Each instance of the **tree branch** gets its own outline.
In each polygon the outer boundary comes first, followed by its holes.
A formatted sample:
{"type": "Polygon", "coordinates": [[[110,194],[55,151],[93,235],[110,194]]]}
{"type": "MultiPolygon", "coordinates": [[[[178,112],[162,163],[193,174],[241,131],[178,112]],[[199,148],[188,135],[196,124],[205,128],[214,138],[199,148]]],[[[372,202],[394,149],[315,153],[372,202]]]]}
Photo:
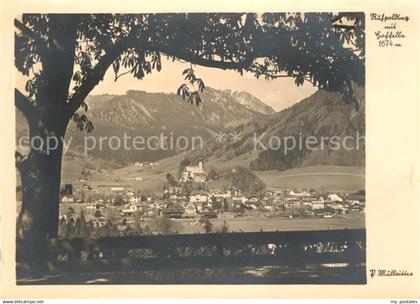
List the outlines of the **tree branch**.
{"type": "Polygon", "coordinates": [[[25,116],[28,120],[33,119],[34,115],[35,113],[36,115],[36,108],[32,102],[17,89],[15,89],[15,105],[25,116]]]}
{"type": "Polygon", "coordinates": [[[353,30],[355,29],[355,26],[353,25],[336,24],[333,24],[333,27],[337,29],[353,30]]]}
{"type": "Polygon", "coordinates": [[[48,50],[47,43],[44,39],[31,29],[29,28],[20,21],[16,19],[14,19],[14,24],[17,29],[21,31],[22,34],[34,40],[34,41],[42,52],[47,52],[48,50]]]}
{"type": "Polygon", "coordinates": [[[90,70],[84,81],[75,93],[69,100],[66,106],[67,118],[70,119],[71,117],[78,109],[92,90],[103,78],[107,70],[114,60],[116,60],[120,54],[120,53],[115,50],[111,50],[103,56],[92,70],[90,70]]]}
{"type": "Polygon", "coordinates": [[[252,63],[252,59],[245,62],[234,62],[230,61],[226,62],[224,61],[208,60],[196,55],[192,55],[181,52],[175,50],[171,50],[163,47],[154,50],[158,51],[167,56],[174,57],[189,62],[193,64],[199,65],[207,67],[216,68],[226,70],[236,70],[245,68],[252,63]]]}
{"type": "Polygon", "coordinates": [[[15,153],[15,166],[20,170],[24,164],[30,156],[30,153],[29,153],[25,155],[21,154],[20,152],[16,150],[15,153]]]}
{"type": "Polygon", "coordinates": [[[133,69],[131,69],[118,75],[115,75],[114,81],[116,82],[119,78],[123,76],[133,72],[133,69]]]}
{"type": "Polygon", "coordinates": [[[134,39],[133,35],[129,35],[116,43],[113,47],[109,48],[103,56],[99,60],[95,67],[89,71],[85,79],[79,88],[75,93],[69,100],[66,106],[67,107],[66,112],[67,119],[70,119],[75,112],[77,111],[88,95],[97,84],[102,80],[106,72],[111,65],[120,55],[123,51],[130,47],[129,43],[134,39]]]}
{"type": "MultiPolygon", "coordinates": [[[[259,70],[252,67],[247,71],[256,74],[254,75],[263,76],[273,79],[284,78],[292,78],[297,77],[300,75],[298,74],[290,74],[292,75],[284,74],[278,74],[274,72],[268,71],[259,71],[259,70]]],[[[313,82],[311,78],[306,75],[303,75],[304,79],[313,85],[319,87],[315,82],[313,82]]]]}

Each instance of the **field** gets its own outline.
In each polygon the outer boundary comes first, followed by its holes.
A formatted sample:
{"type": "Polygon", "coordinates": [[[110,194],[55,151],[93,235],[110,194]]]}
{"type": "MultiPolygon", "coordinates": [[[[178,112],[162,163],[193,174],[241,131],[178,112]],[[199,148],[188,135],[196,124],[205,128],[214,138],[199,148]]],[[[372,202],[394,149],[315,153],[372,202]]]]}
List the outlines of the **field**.
{"type": "Polygon", "coordinates": [[[315,166],[311,167],[297,168],[284,171],[273,170],[267,171],[255,171],[256,175],[266,183],[268,189],[272,189],[274,190],[283,188],[298,189],[313,189],[321,191],[354,192],[365,188],[365,168],[361,167],[327,166],[315,166]]]}
{"type": "MultiPolygon", "coordinates": [[[[219,231],[225,220],[227,224],[229,232],[257,232],[262,230],[265,231],[295,231],[341,229],[354,229],[365,228],[365,217],[364,213],[353,213],[344,216],[332,218],[308,219],[264,218],[244,218],[240,217],[236,218],[223,218],[211,219],[214,231],[219,231]]],[[[197,220],[175,220],[180,233],[204,233],[203,229],[199,224],[197,220]]]]}
{"type": "MultiPolygon", "coordinates": [[[[166,180],[166,174],[170,173],[176,176],[180,162],[188,156],[185,152],[169,158],[163,159],[155,166],[147,168],[143,168],[132,165],[118,169],[110,170],[110,168],[105,168],[96,162],[78,157],[71,159],[65,157],[63,161],[62,181],[73,183],[77,188],[86,182],[78,180],[82,177],[80,173],[84,167],[91,168],[101,168],[101,170],[90,169],[90,176],[86,177],[86,181],[93,186],[106,183],[130,185],[134,190],[140,190],[150,192],[161,193],[164,184],[166,180]]],[[[365,188],[365,167],[331,166],[313,166],[311,167],[296,168],[284,171],[275,170],[265,171],[253,171],[266,185],[268,189],[272,190],[288,188],[293,189],[312,189],[321,191],[354,192],[365,188]]],[[[208,170],[213,167],[220,171],[238,166],[248,167],[250,161],[256,157],[252,154],[245,154],[231,160],[223,161],[217,158],[212,158],[205,162],[205,169],[208,170]]]]}
{"type": "MultiPolygon", "coordinates": [[[[293,189],[312,189],[322,191],[355,192],[365,188],[365,183],[364,168],[360,167],[328,166],[317,166],[313,167],[298,168],[284,171],[273,170],[267,171],[253,171],[266,185],[268,189],[272,190],[288,188],[293,189]]],[[[176,174],[178,169],[162,161],[157,168],[153,169],[140,170],[130,167],[117,170],[117,175],[124,179],[128,180],[136,176],[141,177],[142,181],[136,182],[128,181],[127,183],[137,189],[148,190],[154,192],[160,192],[166,179],[166,173],[176,174]]],[[[206,168],[213,166],[219,170],[230,167],[224,163],[214,164],[210,161],[206,168]]]]}
{"type": "MultiPolygon", "coordinates": [[[[134,189],[149,192],[161,193],[165,182],[167,172],[177,176],[180,162],[187,157],[188,153],[183,153],[160,160],[157,165],[152,168],[143,168],[132,165],[116,169],[104,162],[81,154],[73,153],[63,156],[62,173],[62,183],[72,183],[78,190],[85,182],[94,187],[101,184],[120,184],[128,185],[134,189]],[[82,176],[82,170],[89,171],[89,176],[82,176]]],[[[253,172],[266,184],[267,189],[273,190],[287,188],[294,189],[312,189],[321,191],[354,192],[365,188],[365,167],[333,166],[312,166],[310,167],[296,168],[284,171],[274,170],[253,172]]],[[[213,157],[205,161],[204,166],[207,171],[212,167],[219,171],[240,166],[249,168],[249,163],[256,158],[258,152],[242,154],[230,160],[213,157]]],[[[218,181],[214,181],[217,188],[223,187],[218,181]]],[[[18,176],[16,185],[20,186],[20,180],[18,176]]]]}

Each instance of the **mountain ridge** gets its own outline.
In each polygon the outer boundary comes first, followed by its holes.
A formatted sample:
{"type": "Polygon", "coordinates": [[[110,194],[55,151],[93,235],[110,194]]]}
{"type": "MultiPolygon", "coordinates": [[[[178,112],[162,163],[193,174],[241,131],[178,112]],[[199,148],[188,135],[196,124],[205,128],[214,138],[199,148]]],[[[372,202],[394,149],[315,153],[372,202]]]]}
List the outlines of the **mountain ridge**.
{"type": "Polygon", "coordinates": [[[263,120],[255,120],[232,129],[227,134],[240,134],[239,139],[219,143],[215,141],[208,143],[206,151],[190,153],[193,159],[204,159],[217,158],[222,162],[237,160],[233,162],[241,163],[240,159],[246,159],[245,166],[253,170],[285,170],[307,166],[322,165],[365,166],[365,103],[364,88],[356,88],[355,93],[360,105],[358,110],[352,105],[346,104],[342,94],[320,90],[299,102],[283,110],[268,116],[263,120]],[[300,139],[304,143],[308,137],[315,137],[318,142],[314,148],[303,145],[302,150],[298,147],[285,153],[283,149],[286,137],[291,137],[298,143],[300,139]],[[354,142],[359,141],[358,146],[353,149],[345,149],[342,140],[349,136],[354,142]],[[271,148],[269,139],[281,139],[283,145],[276,149],[271,148]],[[337,150],[333,144],[332,137],[341,144],[337,150]]]}
{"type": "MultiPolygon", "coordinates": [[[[301,132],[304,138],[311,136],[321,137],[326,136],[356,136],[357,131],[361,136],[365,136],[365,105],[364,88],[356,88],[355,92],[360,104],[358,112],[353,105],[346,104],[341,94],[320,90],[299,102],[279,112],[275,112],[263,106],[259,109],[254,108],[260,106],[251,94],[249,100],[245,102],[246,93],[208,88],[203,94],[203,104],[199,107],[193,106],[174,94],[162,93],[148,93],[144,91],[131,90],[124,95],[90,95],[86,101],[89,107],[87,114],[94,124],[95,128],[93,134],[81,133],[73,123],[69,126],[66,138],[73,137],[72,145],[79,146],[83,144],[83,136],[107,137],[127,135],[133,137],[139,135],[146,137],[162,133],[176,136],[201,136],[206,140],[204,150],[189,152],[192,159],[203,159],[216,158],[221,161],[238,160],[232,163],[241,163],[241,157],[246,159],[246,167],[255,170],[286,170],[299,167],[320,165],[365,166],[364,141],[358,151],[334,150],[329,147],[325,149],[292,151],[285,155],[271,150],[253,151],[253,135],[266,134],[262,141],[266,146],[268,138],[275,136],[282,138],[289,136],[298,137],[301,132]],[[237,132],[242,136],[236,141],[217,143],[213,135],[220,131],[226,135],[237,132]],[[269,115],[261,114],[265,111],[271,111],[269,115]],[[245,99],[239,102],[238,94],[245,99]]],[[[177,154],[182,151],[108,151],[89,151],[89,156],[124,165],[131,164],[137,161],[157,161],[177,154]]],[[[22,113],[17,113],[17,135],[22,134],[22,113]]]]}
{"type": "MultiPolygon", "coordinates": [[[[173,93],[153,93],[137,90],[130,90],[122,95],[106,94],[89,96],[86,100],[88,111],[79,110],[78,114],[85,114],[92,122],[95,129],[89,134],[80,132],[75,124],[70,123],[66,133],[66,141],[71,137],[73,149],[84,145],[84,136],[105,137],[109,138],[115,136],[121,137],[125,134],[132,138],[139,136],[147,138],[161,134],[187,137],[200,136],[205,140],[210,139],[216,132],[254,120],[266,117],[266,113],[274,113],[274,111],[253,95],[242,94],[240,103],[234,94],[230,92],[211,88],[207,88],[201,94],[202,104],[198,107],[189,103],[173,93]]],[[[124,164],[137,161],[154,161],[178,153],[178,151],[113,151],[109,149],[89,151],[94,156],[107,160],[120,162],[124,164]]],[[[22,114],[17,112],[16,119],[17,134],[27,134],[27,125],[22,114]]]]}

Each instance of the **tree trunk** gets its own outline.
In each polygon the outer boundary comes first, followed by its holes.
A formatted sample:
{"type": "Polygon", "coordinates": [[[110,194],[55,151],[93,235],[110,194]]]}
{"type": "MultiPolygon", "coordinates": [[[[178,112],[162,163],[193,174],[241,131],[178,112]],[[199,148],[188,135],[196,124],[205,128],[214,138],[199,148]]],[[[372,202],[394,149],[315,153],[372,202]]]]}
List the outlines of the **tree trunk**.
{"type": "Polygon", "coordinates": [[[48,239],[58,237],[59,207],[63,142],[68,121],[63,103],[55,103],[56,106],[42,112],[37,123],[30,123],[31,151],[26,159],[18,165],[22,187],[22,205],[17,221],[16,260],[29,263],[31,270],[45,272],[48,261],[52,261],[48,248],[48,239]],[[40,143],[32,140],[36,138],[44,143],[43,148],[39,148],[40,143]],[[52,144],[48,147],[48,139],[52,144]]]}
{"type": "Polygon", "coordinates": [[[32,264],[35,268],[43,266],[48,258],[48,239],[57,236],[58,232],[59,202],[59,195],[61,179],[62,143],[61,139],[64,135],[64,130],[56,130],[59,140],[57,148],[48,152],[44,151],[32,150],[31,154],[19,168],[22,185],[22,206],[18,217],[17,226],[17,250],[16,252],[17,260],[23,260],[32,264]]]}
{"type": "Polygon", "coordinates": [[[74,65],[77,27],[79,23],[78,15],[52,14],[48,16],[49,31],[45,46],[46,50],[41,55],[42,71],[37,82],[37,90],[35,103],[24,113],[29,123],[30,139],[40,139],[44,144],[44,149],[38,149],[32,144],[30,154],[17,166],[20,172],[22,184],[22,205],[17,224],[17,249],[16,254],[17,260],[24,260],[30,263],[35,267],[45,265],[48,258],[48,239],[57,236],[59,211],[59,197],[61,177],[61,166],[63,147],[63,141],[67,125],[70,117],[66,107],[74,65]],[[48,138],[56,138],[57,146],[53,149],[46,150],[45,145],[48,138]]]}

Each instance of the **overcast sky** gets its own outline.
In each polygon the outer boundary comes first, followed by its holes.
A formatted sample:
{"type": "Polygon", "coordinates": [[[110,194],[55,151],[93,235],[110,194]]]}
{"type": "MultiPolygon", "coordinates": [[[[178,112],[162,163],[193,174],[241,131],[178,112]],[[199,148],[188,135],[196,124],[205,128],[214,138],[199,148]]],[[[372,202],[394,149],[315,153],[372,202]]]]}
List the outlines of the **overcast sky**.
{"type": "MultiPolygon", "coordinates": [[[[194,66],[196,76],[202,78],[207,86],[217,89],[228,89],[236,91],[244,91],[249,92],[274,109],[278,111],[290,106],[315,92],[316,88],[306,82],[303,86],[297,87],[292,78],[282,78],[274,80],[257,79],[251,74],[245,74],[242,76],[236,72],[198,66],[194,66]]],[[[162,57],[162,69],[160,72],[154,71],[150,74],[146,75],[143,80],[136,79],[129,74],[123,76],[115,82],[113,68],[109,68],[103,80],[92,90],[91,95],[106,94],[124,94],[129,90],[141,90],[149,92],[155,92],[176,93],[177,89],[184,82],[182,71],[190,66],[190,64],[177,61],[173,62],[162,57]]],[[[17,73],[16,82],[16,87],[24,93],[27,79],[21,73],[17,73]]]]}
{"type": "MultiPolygon", "coordinates": [[[[239,73],[212,68],[196,66],[195,68],[196,76],[202,78],[206,85],[218,89],[229,89],[237,91],[246,91],[254,95],[277,111],[285,108],[299,101],[317,91],[312,85],[305,82],[303,86],[297,87],[291,78],[282,78],[274,80],[256,79],[250,74],[244,74],[242,77],[239,73]]],[[[114,73],[112,67],[108,70],[104,79],[90,94],[123,94],[128,90],[143,90],[149,92],[155,92],[176,93],[177,88],[183,83],[182,71],[190,66],[188,63],[174,62],[162,58],[162,69],[160,72],[154,71],[150,74],[145,76],[143,80],[138,80],[129,75],[124,75],[114,83],[114,73]]]]}

